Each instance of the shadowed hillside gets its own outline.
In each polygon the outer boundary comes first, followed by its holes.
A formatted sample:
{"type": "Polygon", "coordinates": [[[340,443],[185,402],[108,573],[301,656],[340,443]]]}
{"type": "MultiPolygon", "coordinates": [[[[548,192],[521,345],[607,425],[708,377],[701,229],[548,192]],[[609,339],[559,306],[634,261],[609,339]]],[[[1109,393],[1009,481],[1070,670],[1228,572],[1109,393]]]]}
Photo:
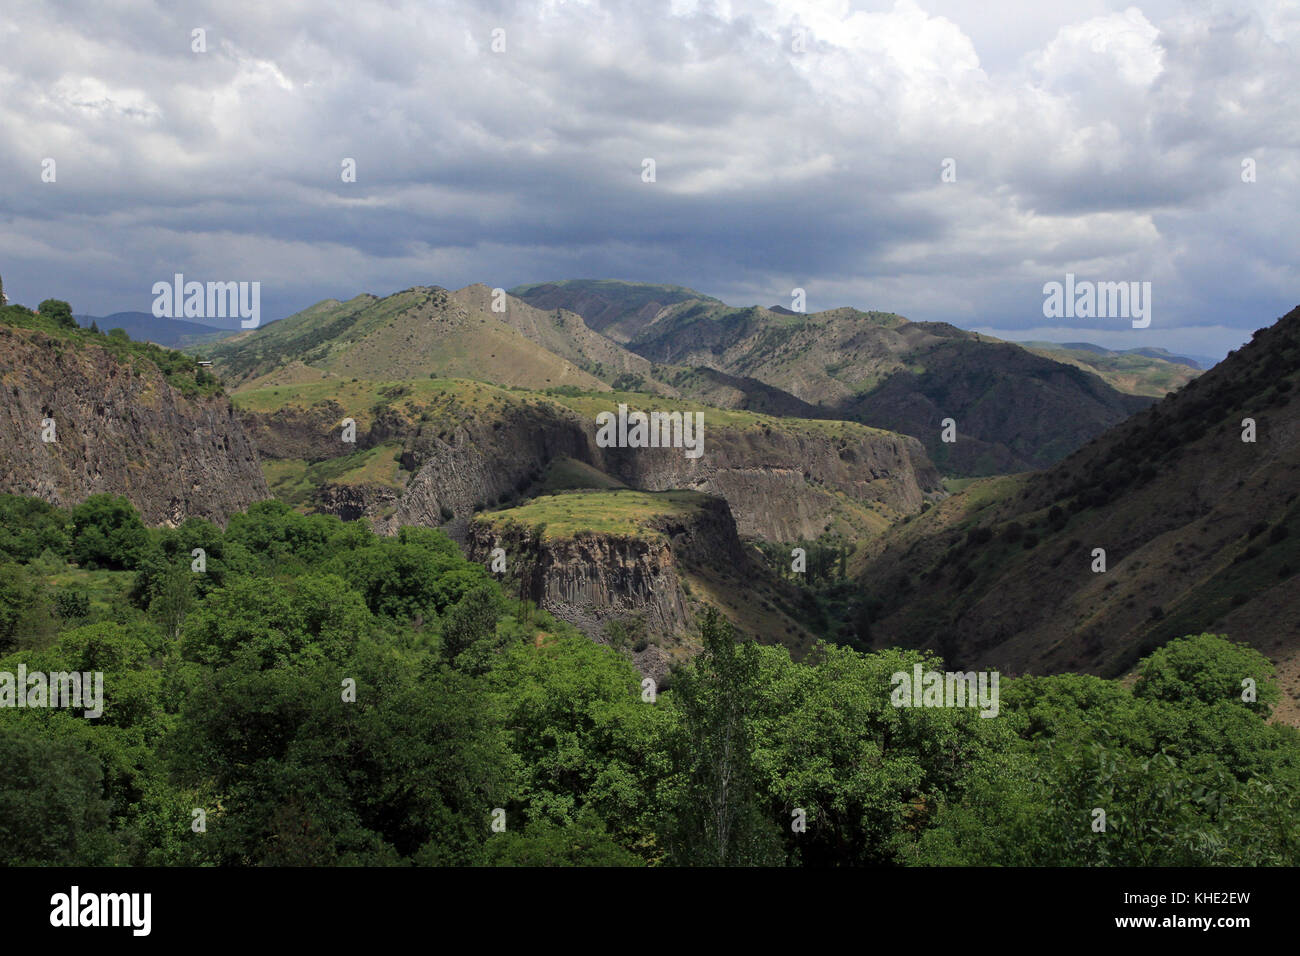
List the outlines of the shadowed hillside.
{"type": "Polygon", "coordinates": [[[1118,675],[1163,642],[1187,633],[1212,630],[1251,644],[1279,663],[1287,689],[1294,694],[1300,653],[1300,406],[1291,401],[1300,372],[1300,308],[1257,333],[1248,345],[1152,408],[1112,429],[1046,472],[978,481],[927,513],[894,529],[861,579],[878,604],[872,635],[875,643],[936,647],[954,662],[1020,671],[1080,670],[1118,675]],[[1254,420],[1255,442],[1243,441],[1244,419],[1254,420]],[[1096,549],[1105,549],[1105,572],[1096,572],[1096,549]]]}

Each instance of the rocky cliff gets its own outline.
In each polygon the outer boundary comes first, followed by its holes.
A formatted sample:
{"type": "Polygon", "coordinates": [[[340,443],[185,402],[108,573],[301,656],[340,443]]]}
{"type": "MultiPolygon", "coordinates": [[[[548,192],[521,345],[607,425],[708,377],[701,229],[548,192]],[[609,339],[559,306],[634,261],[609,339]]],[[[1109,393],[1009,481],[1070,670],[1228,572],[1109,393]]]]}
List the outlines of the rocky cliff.
{"type": "Polygon", "coordinates": [[[843,437],[829,433],[766,428],[744,429],[725,427],[706,430],[706,453],[692,460],[676,449],[601,449],[601,469],[634,487],[655,491],[684,487],[725,498],[734,513],[740,534],[775,541],[815,540],[841,505],[837,493],[857,502],[877,504],[904,515],[918,512],[926,499],[941,492],[941,479],[918,440],[905,436],[846,429],[843,437]]]}
{"type": "MultiPolygon", "coordinates": [[[[403,525],[446,525],[458,537],[472,514],[532,493],[549,463],[570,457],[641,491],[691,489],[726,499],[742,535],[781,541],[812,540],[847,514],[877,509],[882,518],[917,513],[925,501],[942,495],[941,479],[917,439],[847,423],[776,419],[745,412],[705,409],[704,455],[694,459],[675,448],[601,448],[596,445],[595,412],[615,408],[618,398],[544,396],[477,385],[475,396],[459,395],[453,404],[426,404],[414,394],[403,394],[395,405],[356,410],[357,402],[321,401],[309,407],[280,407],[269,413],[246,410],[241,414],[264,457],[320,460],[390,441],[400,442],[404,486],[398,495],[371,496],[361,511],[390,533],[403,525]],[[342,446],[337,439],[338,421],[349,407],[359,420],[355,445],[342,446]]],[[[316,507],[348,517],[358,513],[354,494],[337,510],[338,495],[320,494],[316,507]]],[[[661,401],[641,396],[649,408],[661,401]]],[[[435,400],[448,403],[448,392],[435,400]]]]}
{"type": "Polygon", "coordinates": [[[108,347],[49,335],[41,330],[0,326],[0,490],[39,497],[61,505],[74,504],[95,493],[123,494],[135,505],[147,523],[176,525],[193,515],[224,523],[231,514],[269,496],[255,449],[239,422],[225,394],[186,396],[170,385],[157,365],[134,356],[119,358],[108,347]],[[45,420],[53,420],[55,442],[42,441],[45,420]]]}
{"type": "MultiPolygon", "coordinates": [[[[598,525],[601,517],[625,495],[641,500],[651,497],[628,491],[610,493],[569,493],[536,505],[480,516],[468,524],[464,548],[468,557],[492,567],[494,549],[502,548],[506,570],[500,574],[507,592],[528,600],[571,623],[599,642],[610,642],[612,621],[634,629],[643,639],[625,648],[642,673],[661,681],[674,658],[693,652],[695,623],[704,595],[711,595],[708,576],[737,576],[737,591],[752,605],[767,603],[777,589],[739,541],[735,522],[725,501],[707,495],[674,493],[661,512],[648,515],[634,528],[620,534],[576,527],[588,521],[598,525]],[[562,501],[564,513],[575,516],[573,527],[528,523],[543,508],[555,508],[562,501]]],[[[788,633],[806,637],[794,621],[776,613],[788,633]]]]}

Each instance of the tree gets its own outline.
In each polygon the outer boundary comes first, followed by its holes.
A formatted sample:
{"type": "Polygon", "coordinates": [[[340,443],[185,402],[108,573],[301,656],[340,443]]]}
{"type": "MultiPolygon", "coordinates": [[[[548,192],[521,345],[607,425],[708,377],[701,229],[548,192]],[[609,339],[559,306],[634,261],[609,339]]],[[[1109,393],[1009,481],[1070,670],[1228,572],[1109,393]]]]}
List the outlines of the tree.
{"type": "Polygon", "coordinates": [[[679,679],[673,696],[684,720],[678,747],[679,767],[685,779],[673,818],[667,825],[671,861],[681,864],[714,866],[741,865],[772,865],[783,861],[774,823],[763,815],[753,779],[748,718],[758,693],[758,649],[753,643],[737,644],[730,624],[711,606],[700,621],[703,651],[679,679]]]}
{"type": "Polygon", "coordinates": [[[665,706],[643,700],[639,674],[628,660],[569,628],[547,626],[551,634],[539,645],[530,639],[512,642],[497,659],[489,678],[505,726],[510,730],[511,748],[521,761],[515,790],[519,813],[510,805],[510,820],[545,821],[561,826],[575,826],[584,810],[596,814],[603,828],[622,847],[639,852],[648,861],[663,855],[655,840],[658,789],[672,774],[665,744],[673,713],[665,706]]]}
{"type": "Polygon", "coordinates": [[[65,301],[52,299],[48,299],[41,302],[38,308],[40,315],[51,320],[60,327],[74,329],[78,327],[73,314],[70,304],[65,301]]]}
{"type": "Polygon", "coordinates": [[[482,673],[490,669],[491,656],[498,648],[495,640],[496,626],[500,616],[500,593],[494,582],[484,582],[467,593],[456,604],[449,608],[442,622],[442,649],[445,660],[470,673],[482,673]]]}
{"type": "Polygon", "coordinates": [[[106,568],[118,570],[133,570],[150,542],[148,533],[138,513],[124,496],[100,494],[91,496],[73,509],[71,553],[74,561],[88,569],[106,568]]]}
{"type": "Polygon", "coordinates": [[[43,645],[53,639],[55,629],[52,606],[45,583],[40,576],[17,564],[0,561],[0,653],[43,645]]]}
{"type": "Polygon", "coordinates": [[[590,811],[580,814],[575,824],[561,826],[542,819],[529,823],[523,831],[508,831],[489,838],[486,855],[489,866],[550,867],[595,866],[601,867],[645,865],[643,861],[629,851],[624,849],[608,834],[595,814],[590,811]]]}
{"type": "Polygon", "coordinates": [[[1179,702],[1197,701],[1206,704],[1229,702],[1243,706],[1265,718],[1280,698],[1273,666],[1263,654],[1243,643],[1234,643],[1219,635],[1204,633],[1196,636],[1190,635],[1170,642],[1139,663],[1139,680],[1134,689],[1134,697],[1179,702]],[[1243,681],[1254,682],[1255,700],[1243,699],[1243,681]]]}
{"type": "Polygon", "coordinates": [[[102,795],[102,773],[95,759],[74,741],[51,739],[46,732],[21,726],[0,727],[0,766],[4,767],[4,784],[0,791],[0,863],[6,866],[101,865],[114,862],[114,842],[108,831],[109,807],[102,795]]]}
{"type": "Polygon", "coordinates": [[[193,579],[195,575],[186,567],[172,565],[160,581],[157,594],[150,603],[149,610],[151,614],[162,626],[171,640],[179,639],[182,626],[193,602],[193,579]]]}
{"type": "Polygon", "coordinates": [[[63,510],[37,498],[8,494],[0,494],[0,551],[18,562],[29,562],[37,557],[47,548],[59,555],[66,555],[68,546],[68,516],[63,510]]]}

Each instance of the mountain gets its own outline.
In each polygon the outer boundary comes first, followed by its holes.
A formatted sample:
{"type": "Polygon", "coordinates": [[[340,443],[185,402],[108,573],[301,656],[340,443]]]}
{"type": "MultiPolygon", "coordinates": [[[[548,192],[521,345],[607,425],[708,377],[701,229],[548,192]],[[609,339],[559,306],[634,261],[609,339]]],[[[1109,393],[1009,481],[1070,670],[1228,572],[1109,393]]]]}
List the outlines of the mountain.
{"type": "Polygon", "coordinates": [[[492,290],[475,284],[454,292],[438,287],[416,287],[382,298],[366,294],[344,302],[329,299],[267,327],[230,337],[210,349],[217,369],[231,385],[321,381],[332,378],[392,381],[434,377],[467,378],[510,387],[539,388],[567,386],[583,389],[609,389],[612,384],[673,393],[652,378],[650,362],[588,327],[577,313],[541,310],[506,295],[500,302],[501,311],[495,311],[492,290]]]}
{"type": "Polygon", "coordinates": [[[75,317],[81,327],[89,328],[93,322],[101,332],[106,333],[115,328],[122,328],[133,340],[153,342],[168,347],[191,346],[218,339],[228,335],[230,330],[239,328],[239,319],[216,320],[211,324],[194,322],[182,319],[158,318],[147,312],[120,312],[105,316],[80,315],[75,317]]]}
{"type": "Polygon", "coordinates": [[[936,647],[955,665],[1002,668],[1010,672],[1080,670],[1110,675],[1123,674],[1142,655],[1176,636],[1209,630],[1252,645],[1279,663],[1284,685],[1296,691],[1300,674],[1300,403],[1292,401],[1300,375],[1300,309],[1295,309],[1207,372],[1042,473],[982,480],[884,535],[860,582],[878,605],[871,628],[875,643],[936,647]],[[1245,418],[1254,420],[1255,442],[1243,441],[1245,418]],[[1105,551],[1105,571],[1093,571],[1097,548],[1105,551]]]}
{"type": "Polygon", "coordinates": [[[561,309],[580,314],[588,326],[621,343],[626,343],[667,307],[682,302],[705,302],[721,305],[721,301],[684,287],[650,283],[587,279],[525,284],[509,290],[513,296],[539,308],[550,310],[561,309]]]}
{"type": "Polygon", "coordinates": [[[269,495],[255,449],[240,424],[229,399],[191,357],[149,345],[113,339],[79,330],[55,328],[8,308],[0,319],[0,424],[0,491],[35,496],[56,504],[74,504],[97,492],[127,496],[148,523],[177,525],[190,517],[202,517],[223,524],[230,515],[269,495]],[[53,420],[52,442],[43,440],[47,420],[53,420]]]}
{"type": "Polygon", "coordinates": [[[1163,348],[1143,347],[1121,350],[1113,350],[1089,343],[1069,343],[1027,342],[1020,344],[1032,345],[1048,348],[1058,348],[1070,350],[1082,350],[1104,355],[1125,355],[1140,356],[1187,366],[1201,372],[1214,364],[1212,361],[1204,365],[1205,359],[1176,355],[1163,348]]]}
{"type": "MultiPolygon", "coordinates": [[[[817,409],[813,414],[856,421],[920,438],[935,463],[947,473],[969,477],[1041,467],[1055,462],[1101,432],[1151,403],[1151,397],[1123,394],[1091,371],[942,323],[915,323],[895,314],[842,308],[804,315],[787,309],[735,308],[703,295],[673,302],[640,284],[601,283],[594,292],[590,283],[551,283],[517,290],[521,299],[594,316],[626,336],[625,347],[661,365],[700,367],[761,382],[817,409]],[[953,418],[961,440],[953,445],[942,440],[943,419],[953,418]]],[[[674,289],[672,297],[685,296],[690,290],[674,289]]]]}
{"type": "Polygon", "coordinates": [[[1096,374],[1113,387],[1124,393],[1159,398],[1184,385],[1203,370],[1197,360],[1172,354],[1163,349],[1143,348],[1124,350],[1111,350],[1088,343],[1019,342],[1022,346],[1037,354],[1078,367],[1096,374]]]}

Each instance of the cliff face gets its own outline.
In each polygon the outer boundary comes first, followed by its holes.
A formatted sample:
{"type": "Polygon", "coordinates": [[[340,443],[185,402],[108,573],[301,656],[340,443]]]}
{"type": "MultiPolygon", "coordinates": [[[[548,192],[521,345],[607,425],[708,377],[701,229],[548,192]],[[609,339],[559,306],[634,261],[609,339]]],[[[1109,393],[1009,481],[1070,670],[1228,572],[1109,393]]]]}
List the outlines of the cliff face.
{"type": "Polygon", "coordinates": [[[641,535],[616,535],[583,531],[570,536],[540,538],[534,529],[517,524],[496,524],[481,518],[469,523],[464,547],[468,558],[491,565],[492,550],[501,547],[506,554],[506,571],[502,576],[507,591],[528,599],[602,643],[608,639],[606,627],[610,621],[638,620],[652,639],[642,646],[628,648],[641,673],[659,680],[668,672],[672,657],[663,649],[693,631],[697,607],[687,596],[682,581],[702,567],[737,569],[754,581],[764,576],[761,568],[753,567],[737,536],[736,525],[725,501],[710,497],[688,515],[659,515],[650,520],[641,535]]]}
{"type": "Polygon", "coordinates": [[[344,446],[340,439],[340,423],[348,414],[337,402],[330,401],[305,409],[285,407],[268,414],[239,412],[240,423],[264,458],[299,458],[309,460],[321,460],[339,455],[343,451],[351,451],[355,447],[368,447],[382,439],[365,440],[364,444],[358,434],[358,446],[344,446]]]}
{"type": "Polygon", "coordinates": [[[918,512],[926,498],[941,492],[941,480],[918,440],[898,435],[846,439],[774,430],[706,429],[705,454],[692,460],[677,449],[600,449],[598,466],[631,486],[652,491],[680,488],[697,490],[722,497],[729,503],[741,534],[776,541],[816,539],[839,504],[835,491],[856,501],[877,503],[904,514],[918,512]]]}
{"type": "Polygon", "coordinates": [[[507,575],[522,596],[575,625],[593,637],[600,635],[604,621],[633,614],[640,616],[652,631],[670,634],[688,629],[690,624],[670,542],[662,537],[621,537],[581,533],[571,538],[539,541],[530,529],[495,530],[480,522],[470,522],[465,549],[471,559],[489,563],[492,548],[503,547],[507,556],[507,575]]]}
{"type": "Polygon", "coordinates": [[[547,405],[519,405],[507,409],[494,419],[464,420],[442,438],[424,431],[408,438],[402,465],[414,473],[385,527],[390,531],[407,524],[438,526],[452,519],[468,519],[477,508],[487,507],[510,495],[524,490],[540,476],[547,463],[558,457],[571,457],[591,463],[591,443],[577,419],[547,405]]]}
{"type": "Polygon", "coordinates": [[[815,539],[842,503],[836,492],[857,502],[875,503],[904,514],[916,513],[927,498],[941,494],[941,479],[916,439],[893,435],[844,440],[826,436],[756,429],[707,428],[704,456],[691,460],[679,449],[597,448],[592,425],[576,416],[534,406],[492,422],[467,422],[449,439],[414,440],[406,467],[416,470],[389,524],[444,524],[447,510],[457,517],[468,517],[476,506],[490,506],[501,498],[524,491],[554,457],[567,456],[591,465],[634,488],[650,491],[690,488],[726,499],[741,534],[776,541],[815,539]]]}
{"type": "Polygon", "coordinates": [[[231,514],[269,496],[254,447],[241,426],[226,395],[188,398],[170,386],[157,367],[148,362],[120,362],[110,351],[93,345],[77,346],[35,330],[0,326],[0,489],[70,506],[95,493],[123,494],[135,505],[147,523],[175,525],[194,515],[224,524],[231,514]],[[54,419],[56,442],[42,442],[42,420],[54,419]]]}
{"type": "Polygon", "coordinates": [[[399,414],[389,408],[372,408],[372,416],[358,427],[355,446],[338,442],[338,422],[346,412],[335,400],[263,413],[247,411],[242,416],[264,457],[320,461],[387,442],[400,442],[404,485],[396,497],[386,494],[360,498],[354,493],[340,496],[322,488],[316,507],[345,517],[370,516],[381,531],[393,532],[402,525],[446,525],[458,537],[472,514],[530,492],[553,460],[570,457],[638,490],[692,489],[726,499],[742,534],[774,541],[813,540],[847,512],[875,507],[895,515],[918,513],[925,500],[943,496],[940,477],[917,439],[857,426],[731,416],[706,410],[704,454],[692,459],[676,448],[598,448],[594,415],[548,398],[522,399],[508,391],[486,406],[428,417],[418,409],[399,414]]]}

